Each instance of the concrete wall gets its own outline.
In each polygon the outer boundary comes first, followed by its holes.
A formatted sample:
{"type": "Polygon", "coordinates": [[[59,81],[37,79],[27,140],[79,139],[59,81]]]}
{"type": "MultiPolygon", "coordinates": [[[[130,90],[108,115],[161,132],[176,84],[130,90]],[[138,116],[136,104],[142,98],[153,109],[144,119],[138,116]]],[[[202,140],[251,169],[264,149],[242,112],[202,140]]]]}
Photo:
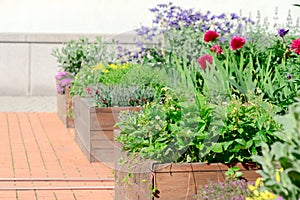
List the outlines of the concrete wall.
{"type": "Polygon", "coordinates": [[[103,40],[109,43],[113,39],[117,39],[122,45],[132,46],[134,39],[132,35],[122,35],[118,36],[105,34],[100,35],[92,34],[28,34],[8,34],[0,33],[0,96],[49,96],[56,95],[55,77],[54,77],[57,72],[57,67],[56,58],[51,55],[52,50],[57,47],[60,48],[64,42],[66,42],[72,39],[78,39],[84,36],[89,38],[92,42],[97,36],[101,36],[103,40]]]}

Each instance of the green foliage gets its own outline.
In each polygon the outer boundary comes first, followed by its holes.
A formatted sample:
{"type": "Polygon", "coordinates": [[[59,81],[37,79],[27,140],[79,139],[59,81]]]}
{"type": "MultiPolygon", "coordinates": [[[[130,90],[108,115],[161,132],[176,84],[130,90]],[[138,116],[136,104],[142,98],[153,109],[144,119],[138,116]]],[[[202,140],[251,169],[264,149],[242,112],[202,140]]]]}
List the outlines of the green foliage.
{"type": "Polygon", "coordinates": [[[105,45],[100,37],[96,39],[95,43],[90,43],[86,37],[76,40],[72,40],[63,45],[63,47],[53,49],[52,54],[57,59],[58,65],[59,70],[67,72],[75,76],[80,70],[82,66],[86,65],[91,66],[89,65],[94,65],[100,62],[110,62],[113,57],[113,53],[109,52],[106,45],[105,45]]]}
{"type": "Polygon", "coordinates": [[[143,85],[160,88],[161,87],[170,85],[168,78],[168,74],[166,72],[164,68],[160,67],[152,66],[147,64],[141,65],[142,64],[138,65],[135,65],[137,66],[131,68],[130,67],[128,71],[126,71],[126,75],[119,78],[119,83],[125,85],[143,85]]]}
{"type": "Polygon", "coordinates": [[[233,167],[228,169],[225,173],[226,179],[229,180],[238,180],[242,178],[243,174],[243,173],[238,170],[241,170],[237,167],[235,166],[233,167]]]}
{"type": "Polygon", "coordinates": [[[123,78],[128,76],[127,73],[133,69],[141,65],[139,65],[127,63],[123,64],[119,63],[115,64],[110,64],[106,66],[104,66],[102,71],[104,72],[98,81],[100,84],[100,82],[106,85],[112,85],[121,83],[123,78]]]}
{"type": "MultiPolygon", "coordinates": [[[[194,150],[188,149],[191,145],[195,136],[196,131],[200,138],[205,129],[206,124],[210,121],[206,119],[200,119],[201,116],[198,116],[197,109],[195,103],[189,102],[183,102],[177,97],[172,94],[171,90],[167,88],[162,88],[162,98],[161,103],[154,103],[150,104],[140,113],[123,113],[121,122],[117,125],[121,127],[120,135],[117,140],[123,144],[123,150],[131,152],[137,152],[141,156],[145,158],[153,159],[165,162],[193,161],[197,159],[197,154],[192,155],[194,150]],[[201,120],[201,124],[197,123],[201,120]]],[[[206,112],[209,112],[209,108],[202,108],[207,109],[206,112]]],[[[203,117],[209,117],[208,113],[207,114],[203,117]]]]}
{"type": "Polygon", "coordinates": [[[103,74],[103,72],[101,68],[97,67],[98,65],[102,66],[101,62],[100,64],[99,64],[95,66],[83,66],[81,70],[77,74],[75,77],[71,87],[70,92],[71,96],[77,95],[78,96],[83,97],[87,95],[86,89],[88,86],[98,84],[100,79],[103,74]]]}
{"type": "Polygon", "coordinates": [[[92,86],[88,88],[88,95],[87,97],[91,99],[95,106],[100,107],[111,107],[118,106],[122,107],[131,106],[142,106],[154,100],[155,98],[156,92],[153,88],[139,85],[122,85],[118,84],[112,85],[97,84],[99,85],[92,86]]]}
{"type": "Polygon", "coordinates": [[[261,165],[263,170],[259,172],[262,176],[265,187],[270,190],[274,193],[283,197],[283,199],[287,199],[296,200],[300,198],[300,152],[300,103],[298,98],[296,103],[292,104],[289,108],[289,113],[277,119],[283,125],[283,129],[280,131],[274,134],[282,140],[274,143],[275,144],[268,145],[265,143],[261,144],[263,145],[262,156],[253,156],[253,159],[257,161],[261,165]]]}
{"type": "Polygon", "coordinates": [[[260,98],[255,97],[244,104],[240,99],[233,99],[227,103],[216,106],[213,113],[211,126],[214,131],[210,131],[207,136],[207,139],[203,141],[204,147],[200,154],[202,158],[209,162],[224,162],[226,163],[240,161],[240,162],[247,161],[251,161],[251,155],[256,155],[261,153],[261,143],[264,141],[270,144],[278,139],[272,134],[281,127],[276,123],[274,118],[276,111],[272,105],[264,101],[260,98]]]}

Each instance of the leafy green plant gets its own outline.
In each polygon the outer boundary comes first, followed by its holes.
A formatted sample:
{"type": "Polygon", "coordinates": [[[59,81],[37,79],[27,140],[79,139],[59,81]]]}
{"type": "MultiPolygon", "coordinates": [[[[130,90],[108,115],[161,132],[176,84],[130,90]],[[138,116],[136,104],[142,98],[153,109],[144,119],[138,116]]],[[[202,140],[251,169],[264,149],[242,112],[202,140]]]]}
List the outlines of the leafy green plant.
{"type": "Polygon", "coordinates": [[[114,64],[115,63],[104,66],[103,73],[99,80],[99,84],[100,82],[106,85],[108,85],[119,84],[123,78],[127,76],[127,74],[130,70],[139,66],[139,65],[128,63],[120,64],[122,63],[118,63],[114,64]]]}
{"type": "Polygon", "coordinates": [[[115,85],[111,85],[97,84],[99,85],[92,86],[87,88],[87,94],[88,92],[87,98],[91,99],[95,106],[100,107],[111,107],[118,106],[122,107],[129,106],[142,106],[150,102],[155,98],[156,92],[153,88],[139,85],[133,86],[119,85],[121,84],[115,85]]]}
{"type": "Polygon", "coordinates": [[[89,42],[88,38],[83,37],[78,40],[73,40],[69,41],[62,46],[64,47],[53,49],[52,54],[57,60],[60,71],[64,71],[69,73],[74,76],[79,72],[82,66],[86,65],[90,66],[91,65],[95,65],[100,62],[110,62],[113,58],[113,53],[109,51],[104,43],[99,36],[94,43],[89,42]]]}
{"type": "Polygon", "coordinates": [[[98,63],[97,65],[93,66],[83,66],[79,73],[78,72],[73,81],[72,84],[70,91],[71,96],[77,95],[78,96],[82,97],[86,96],[87,92],[86,89],[88,86],[98,84],[100,79],[103,74],[103,72],[104,68],[102,63],[98,63]]]}
{"type": "Polygon", "coordinates": [[[224,104],[224,103],[216,107],[212,115],[212,122],[211,126],[214,131],[210,131],[207,136],[208,140],[203,141],[204,149],[200,154],[202,158],[209,162],[219,162],[252,161],[251,156],[254,155],[260,154],[261,150],[261,145],[263,141],[270,144],[279,139],[274,136],[275,131],[279,130],[280,126],[275,120],[276,110],[272,104],[264,101],[260,98],[255,96],[246,103],[245,103],[240,99],[234,99],[224,104]]]}
{"type": "Polygon", "coordinates": [[[152,103],[146,106],[141,113],[123,113],[121,116],[121,122],[117,124],[121,129],[120,136],[116,139],[123,144],[123,150],[134,153],[135,151],[144,158],[153,159],[163,162],[193,161],[197,159],[197,152],[193,152],[193,150],[189,148],[193,142],[195,135],[194,131],[198,130],[200,136],[209,120],[202,119],[200,124],[197,123],[200,117],[198,117],[195,103],[189,102],[181,102],[179,98],[175,96],[169,88],[162,88],[161,94],[162,98],[160,103],[152,103]]]}
{"type": "Polygon", "coordinates": [[[299,99],[296,100],[298,101],[290,106],[288,114],[278,118],[278,121],[283,124],[283,129],[274,134],[282,140],[277,142],[273,144],[269,145],[265,143],[262,144],[262,156],[253,156],[253,159],[259,163],[262,167],[262,169],[259,173],[261,174],[263,179],[264,187],[270,190],[275,194],[279,195],[286,199],[296,200],[300,198],[300,139],[300,104],[299,99]]]}
{"type": "Polygon", "coordinates": [[[240,169],[238,167],[234,166],[233,167],[228,169],[225,173],[226,179],[231,180],[238,180],[242,178],[243,174],[243,173],[239,171],[240,169]]]}

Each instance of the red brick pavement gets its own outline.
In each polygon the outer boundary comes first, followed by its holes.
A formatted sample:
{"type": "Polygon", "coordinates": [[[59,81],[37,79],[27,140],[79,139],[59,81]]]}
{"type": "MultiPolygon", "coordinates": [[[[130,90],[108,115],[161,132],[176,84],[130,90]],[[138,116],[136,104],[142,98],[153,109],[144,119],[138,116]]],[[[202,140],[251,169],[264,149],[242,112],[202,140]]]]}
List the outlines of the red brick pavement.
{"type": "Polygon", "coordinates": [[[97,189],[83,190],[9,190],[1,190],[8,187],[54,187],[109,186],[113,186],[113,182],[98,182],[81,181],[77,182],[69,181],[6,181],[1,179],[6,178],[79,178],[83,179],[88,178],[113,178],[112,169],[101,163],[89,163],[80,150],[74,140],[74,130],[65,128],[63,124],[59,119],[56,113],[0,113],[0,194],[0,199],[11,200],[74,200],[113,200],[113,190],[101,190],[97,189]]]}

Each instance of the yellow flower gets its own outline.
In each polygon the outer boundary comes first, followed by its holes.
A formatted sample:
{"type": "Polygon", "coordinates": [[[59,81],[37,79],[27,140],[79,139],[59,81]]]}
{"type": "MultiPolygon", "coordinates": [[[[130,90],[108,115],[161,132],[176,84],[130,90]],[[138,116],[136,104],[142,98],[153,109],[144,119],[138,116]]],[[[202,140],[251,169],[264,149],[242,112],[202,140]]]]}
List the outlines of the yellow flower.
{"type": "Polygon", "coordinates": [[[272,193],[266,190],[262,192],[261,192],[260,196],[261,196],[263,200],[272,200],[276,198],[276,197],[277,196],[272,193]]]}
{"type": "Polygon", "coordinates": [[[255,183],[255,187],[258,188],[259,186],[263,186],[262,178],[257,178],[256,182],[255,183]]]}
{"type": "Polygon", "coordinates": [[[253,193],[256,197],[259,197],[260,195],[261,194],[257,191],[259,190],[254,190],[253,193]]]}
{"type": "Polygon", "coordinates": [[[255,189],[257,188],[252,185],[248,185],[249,190],[252,191],[257,190],[255,189]]]}
{"type": "Polygon", "coordinates": [[[275,177],[277,182],[280,182],[280,174],[278,170],[276,173],[276,177],[275,177]]]}
{"type": "Polygon", "coordinates": [[[101,71],[104,73],[108,73],[110,71],[106,69],[101,71]]]}
{"type": "Polygon", "coordinates": [[[122,69],[125,69],[129,67],[131,65],[128,63],[126,63],[122,65],[122,69]]]}
{"type": "Polygon", "coordinates": [[[280,182],[281,178],[280,174],[283,172],[283,168],[280,168],[276,173],[276,177],[275,177],[277,182],[280,182]]]}
{"type": "Polygon", "coordinates": [[[99,63],[92,68],[95,70],[103,70],[104,68],[104,66],[102,62],[99,63]]]}
{"type": "Polygon", "coordinates": [[[113,69],[117,69],[118,67],[118,65],[114,64],[110,64],[108,67],[108,68],[113,69]]]}
{"type": "Polygon", "coordinates": [[[252,197],[246,197],[246,200],[272,200],[276,199],[276,195],[275,195],[272,193],[266,190],[265,190],[261,192],[259,192],[259,188],[262,186],[263,186],[262,178],[257,178],[257,179],[254,186],[252,185],[248,185],[249,190],[252,191],[252,192],[254,196],[252,197]]]}

